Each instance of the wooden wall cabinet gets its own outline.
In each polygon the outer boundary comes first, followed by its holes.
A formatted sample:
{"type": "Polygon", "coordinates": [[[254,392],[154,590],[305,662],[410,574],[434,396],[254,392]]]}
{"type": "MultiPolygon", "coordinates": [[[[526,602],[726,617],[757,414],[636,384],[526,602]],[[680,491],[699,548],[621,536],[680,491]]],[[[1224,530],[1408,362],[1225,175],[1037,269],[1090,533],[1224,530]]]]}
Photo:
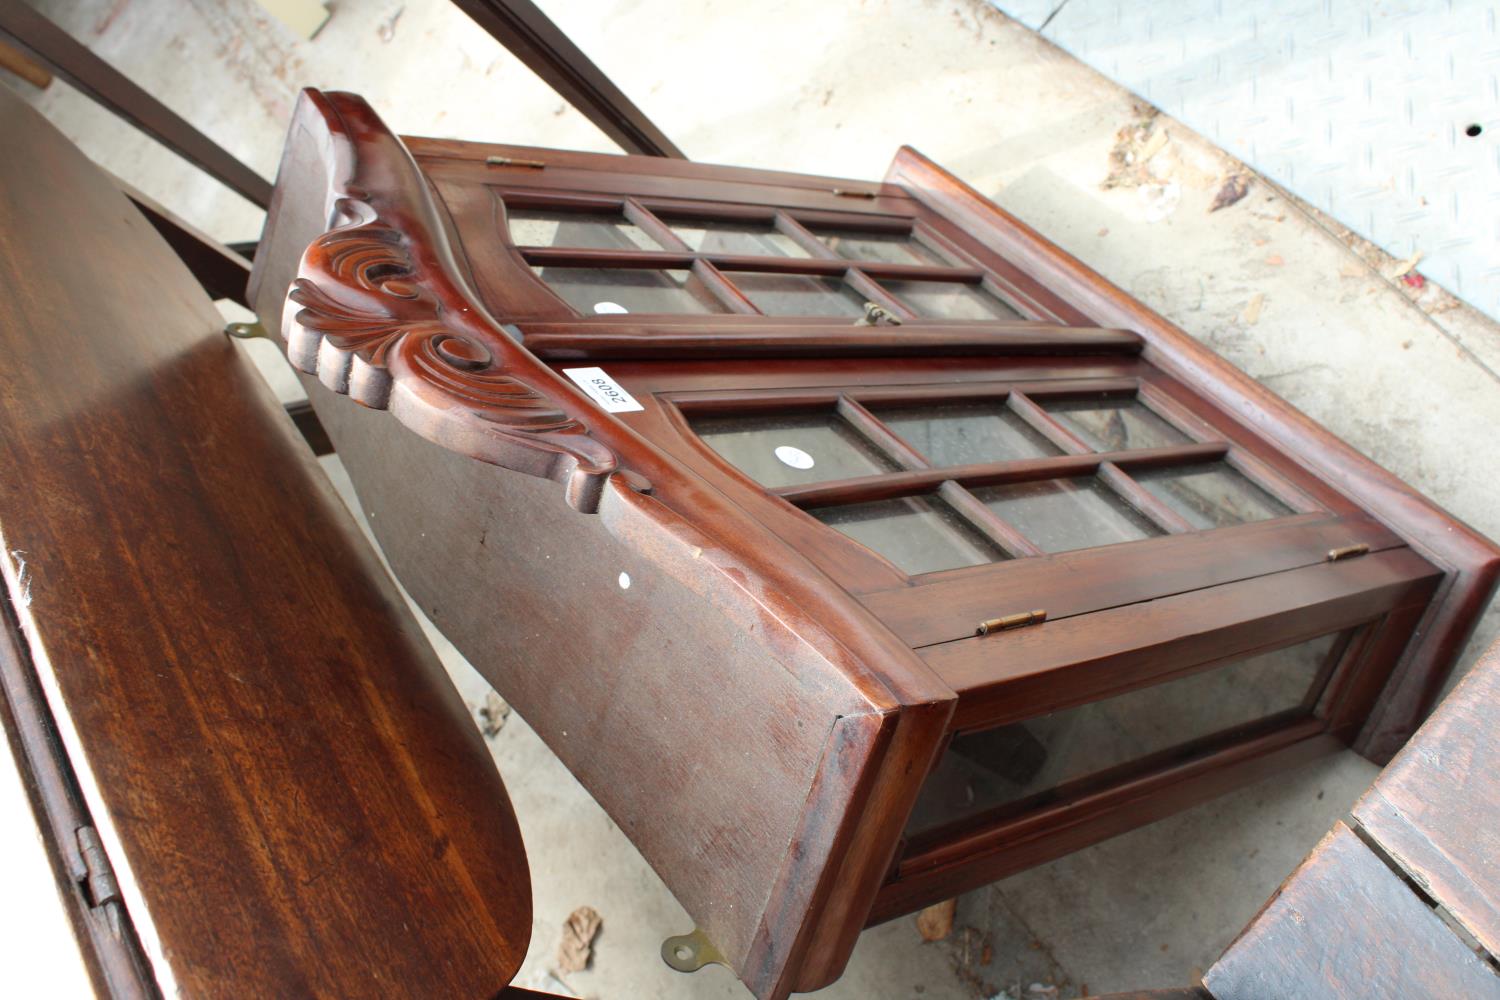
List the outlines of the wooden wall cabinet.
{"type": "Polygon", "coordinates": [[[281,332],[399,578],[436,623],[524,716],[618,822],[699,923],[678,964],[722,957],[761,998],[818,988],[839,976],[860,929],[1065,853],[1347,743],[1383,762],[1418,723],[1496,582],[1497,549],[912,149],[901,150],[882,184],[632,157],[393,137],[357,96],[306,92],[297,109],[250,292],[263,322],[281,332]]]}

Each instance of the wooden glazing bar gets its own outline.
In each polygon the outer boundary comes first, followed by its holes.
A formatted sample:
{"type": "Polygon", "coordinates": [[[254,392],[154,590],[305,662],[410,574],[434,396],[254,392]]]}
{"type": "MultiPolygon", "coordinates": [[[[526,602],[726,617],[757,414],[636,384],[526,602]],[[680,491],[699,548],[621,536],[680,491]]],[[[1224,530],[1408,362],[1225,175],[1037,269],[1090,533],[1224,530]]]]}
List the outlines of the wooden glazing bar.
{"type": "Polygon", "coordinates": [[[809,508],[879,499],[931,490],[945,480],[952,479],[968,487],[1092,474],[1103,462],[1160,462],[1164,464],[1194,462],[1223,456],[1226,445],[1209,443],[1130,451],[1056,456],[1015,461],[904,471],[808,485],[782,487],[772,491],[800,507],[809,508]]]}
{"type": "Polygon", "coordinates": [[[1154,495],[1139,485],[1112,462],[1105,462],[1100,465],[1099,477],[1132,506],[1144,514],[1160,528],[1171,535],[1196,530],[1193,526],[1154,495]]]}
{"type": "Polygon", "coordinates": [[[525,334],[528,351],[548,361],[595,360],[724,360],[731,358],[886,357],[952,355],[1032,355],[1129,354],[1132,344],[1106,331],[1100,338],[1086,331],[999,330],[955,327],[920,327],[907,323],[896,327],[856,327],[848,322],[797,325],[793,327],[754,325],[738,331],[719,329],[708,333],[697,327],[632,318],[627,328],[608,328],[618,324],[586,326],[583,322],[535,331],[535,324],[516,324],[525,334]]]}
{"type": "MultiPolygon", "coordinates": [[[[936,385],[852,385],[845,387],[779,387],[686,391],[672,394],[671,401],[684,411],[726,413],[741,409],[748,412],[816,401],[831,404],[844,394],[868,406],[899,404],[938,403],[959,400],[984,399],[1004,400],[1011,392],[1025,392],[1038,383],[1023,379],[1011,383],[990,381],[936,385]]],[[[525,328],[529,347],[538,333],[553,328],[529,323],[525,328]]],[[[896,332],[905,333],[923,328],[915,323],[897,328],[896,332]]],[[[1098,379],[1101,384],[1115,384],[1128,381],[1121,379],[1098,379]]]]}
{"type": "Polygon", "coordinates": [[[877,305],[902,322],[916,318],[918,314],[899,299],[869,277],[868,274],[858,268],[850,268],[844,278],[845,284],[865,298],[867,303],[877,305]]]}
{"type": "Polygon", "coordinates": [[[627,198],[623,206],[623,215],[671,253],[692,253],[691,247],[668,225],[633,198],[627,198]]]}
{"type": "MultiPolygon", "coordinates": [[[[839,276],[858,268],[873,277],[895,280],[912,279],[977,283],[983,273],[974,269],[849,260],[841,258],[808,258],[770,255],[766,256],[696,252],[689,249],[669,249],[658,251],[555,247],[519,247],[528,263],[548,266],[629,267],[681,268],[698,259],[708,260],[723,270],[839,276]]],[[[674,233],[668,241],[682,244],[674,233]]]]}
{"type": "Polygon", "coordinates": [[[697,260],[691,266],[692,274],[723,304],[732,312],[747,315],[761,315],[759,308],[721,273],[705,260],[697,260]]]}
{"type": "Polygon", "coordinates": [[[915,470],[930,468],[930,464],[926,459],[863,406],[849,397],[839,397],[836,405],[838,414],[887,457],[904,469],[915,470]]]}
{"type": "Polygon", "coordinates": [[[1020,558],[1043,555],[1043,551],[1008,522],[999,517],[971,493],[954,481],[949,480],[941,484],[937,494],[963,516],[969,523],[1013,558],[1020,558]]]}
{"type": "Polygon", "coordinates": [[[777,230],[787,236],[815,258],[833,260],[842,257],[832,250],[818,237],[789,214],[785,212],[777,212],[773,223],[777,230]]]}
{"type": "Polygon", "coordinates": [[[1093,448],[1054,419],[1032,400],[1025,391],[1014,391],[1007,401],[1008,407],[1030,426],[1068,454],[1085,454],[1093,452],[1093,448]]]}

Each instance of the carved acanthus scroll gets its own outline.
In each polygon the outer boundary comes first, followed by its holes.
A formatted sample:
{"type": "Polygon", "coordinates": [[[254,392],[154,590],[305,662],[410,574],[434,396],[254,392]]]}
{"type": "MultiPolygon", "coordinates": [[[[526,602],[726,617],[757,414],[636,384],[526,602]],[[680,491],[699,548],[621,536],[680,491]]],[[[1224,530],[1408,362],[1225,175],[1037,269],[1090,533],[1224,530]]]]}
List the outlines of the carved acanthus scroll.
{"type": "Polygon", "coordinates": [[[416,164],[363,101],[350,95],[306,93],[303,99],[311,101],[341,148],[348,176],[331,178],[329,215],[336,225],[309,244],[287,297],[281,330],[291,364],[366,407],[387,410],[410,429],[442,445],[502,467],[563,482],[571,505],[588,512],[596,508],[603,481],[617,468],[615,453],[588,434],[589,406],[488,315],[459,272],[416,164]],[[362,171],[378,175],[386,185],[378,192],[360,185],[362,171]]]}

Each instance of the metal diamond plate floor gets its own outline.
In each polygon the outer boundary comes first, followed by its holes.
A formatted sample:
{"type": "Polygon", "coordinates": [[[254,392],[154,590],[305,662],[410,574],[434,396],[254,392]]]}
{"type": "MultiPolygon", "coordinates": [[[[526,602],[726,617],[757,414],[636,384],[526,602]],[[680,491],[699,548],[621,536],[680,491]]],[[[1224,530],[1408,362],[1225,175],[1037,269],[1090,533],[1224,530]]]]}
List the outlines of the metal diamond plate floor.
{"type": "Polygon", "coordinates": [[[1233,3],[1222,0],[991,0],[996,7],[1200,133],[1395,256],[1421,253],[1420,272],[1500,320],[1500,4],[1489,0],[1342,2],[1335,0],[1270,0],[1233,3]]]}

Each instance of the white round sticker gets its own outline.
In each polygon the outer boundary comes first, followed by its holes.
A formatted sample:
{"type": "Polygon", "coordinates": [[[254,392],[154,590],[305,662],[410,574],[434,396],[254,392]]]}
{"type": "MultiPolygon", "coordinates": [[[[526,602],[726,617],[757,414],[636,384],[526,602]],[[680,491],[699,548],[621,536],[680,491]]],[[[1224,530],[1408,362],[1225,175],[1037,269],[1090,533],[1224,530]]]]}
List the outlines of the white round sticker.
{"type": "Polygon", "coordinates": [[[596,314],[627,314],[629,309],[617,303],[608,301],[602,301],[594,304],[593,309],[596,314]]]}
{"type": "Polygon", "coordinates": [[[785,445],[774,448],[774,455],[783,463],[793,468],[801,470],[811,469],[815,463],[813,457],[808,453],[797,447],[785,445]]]}

